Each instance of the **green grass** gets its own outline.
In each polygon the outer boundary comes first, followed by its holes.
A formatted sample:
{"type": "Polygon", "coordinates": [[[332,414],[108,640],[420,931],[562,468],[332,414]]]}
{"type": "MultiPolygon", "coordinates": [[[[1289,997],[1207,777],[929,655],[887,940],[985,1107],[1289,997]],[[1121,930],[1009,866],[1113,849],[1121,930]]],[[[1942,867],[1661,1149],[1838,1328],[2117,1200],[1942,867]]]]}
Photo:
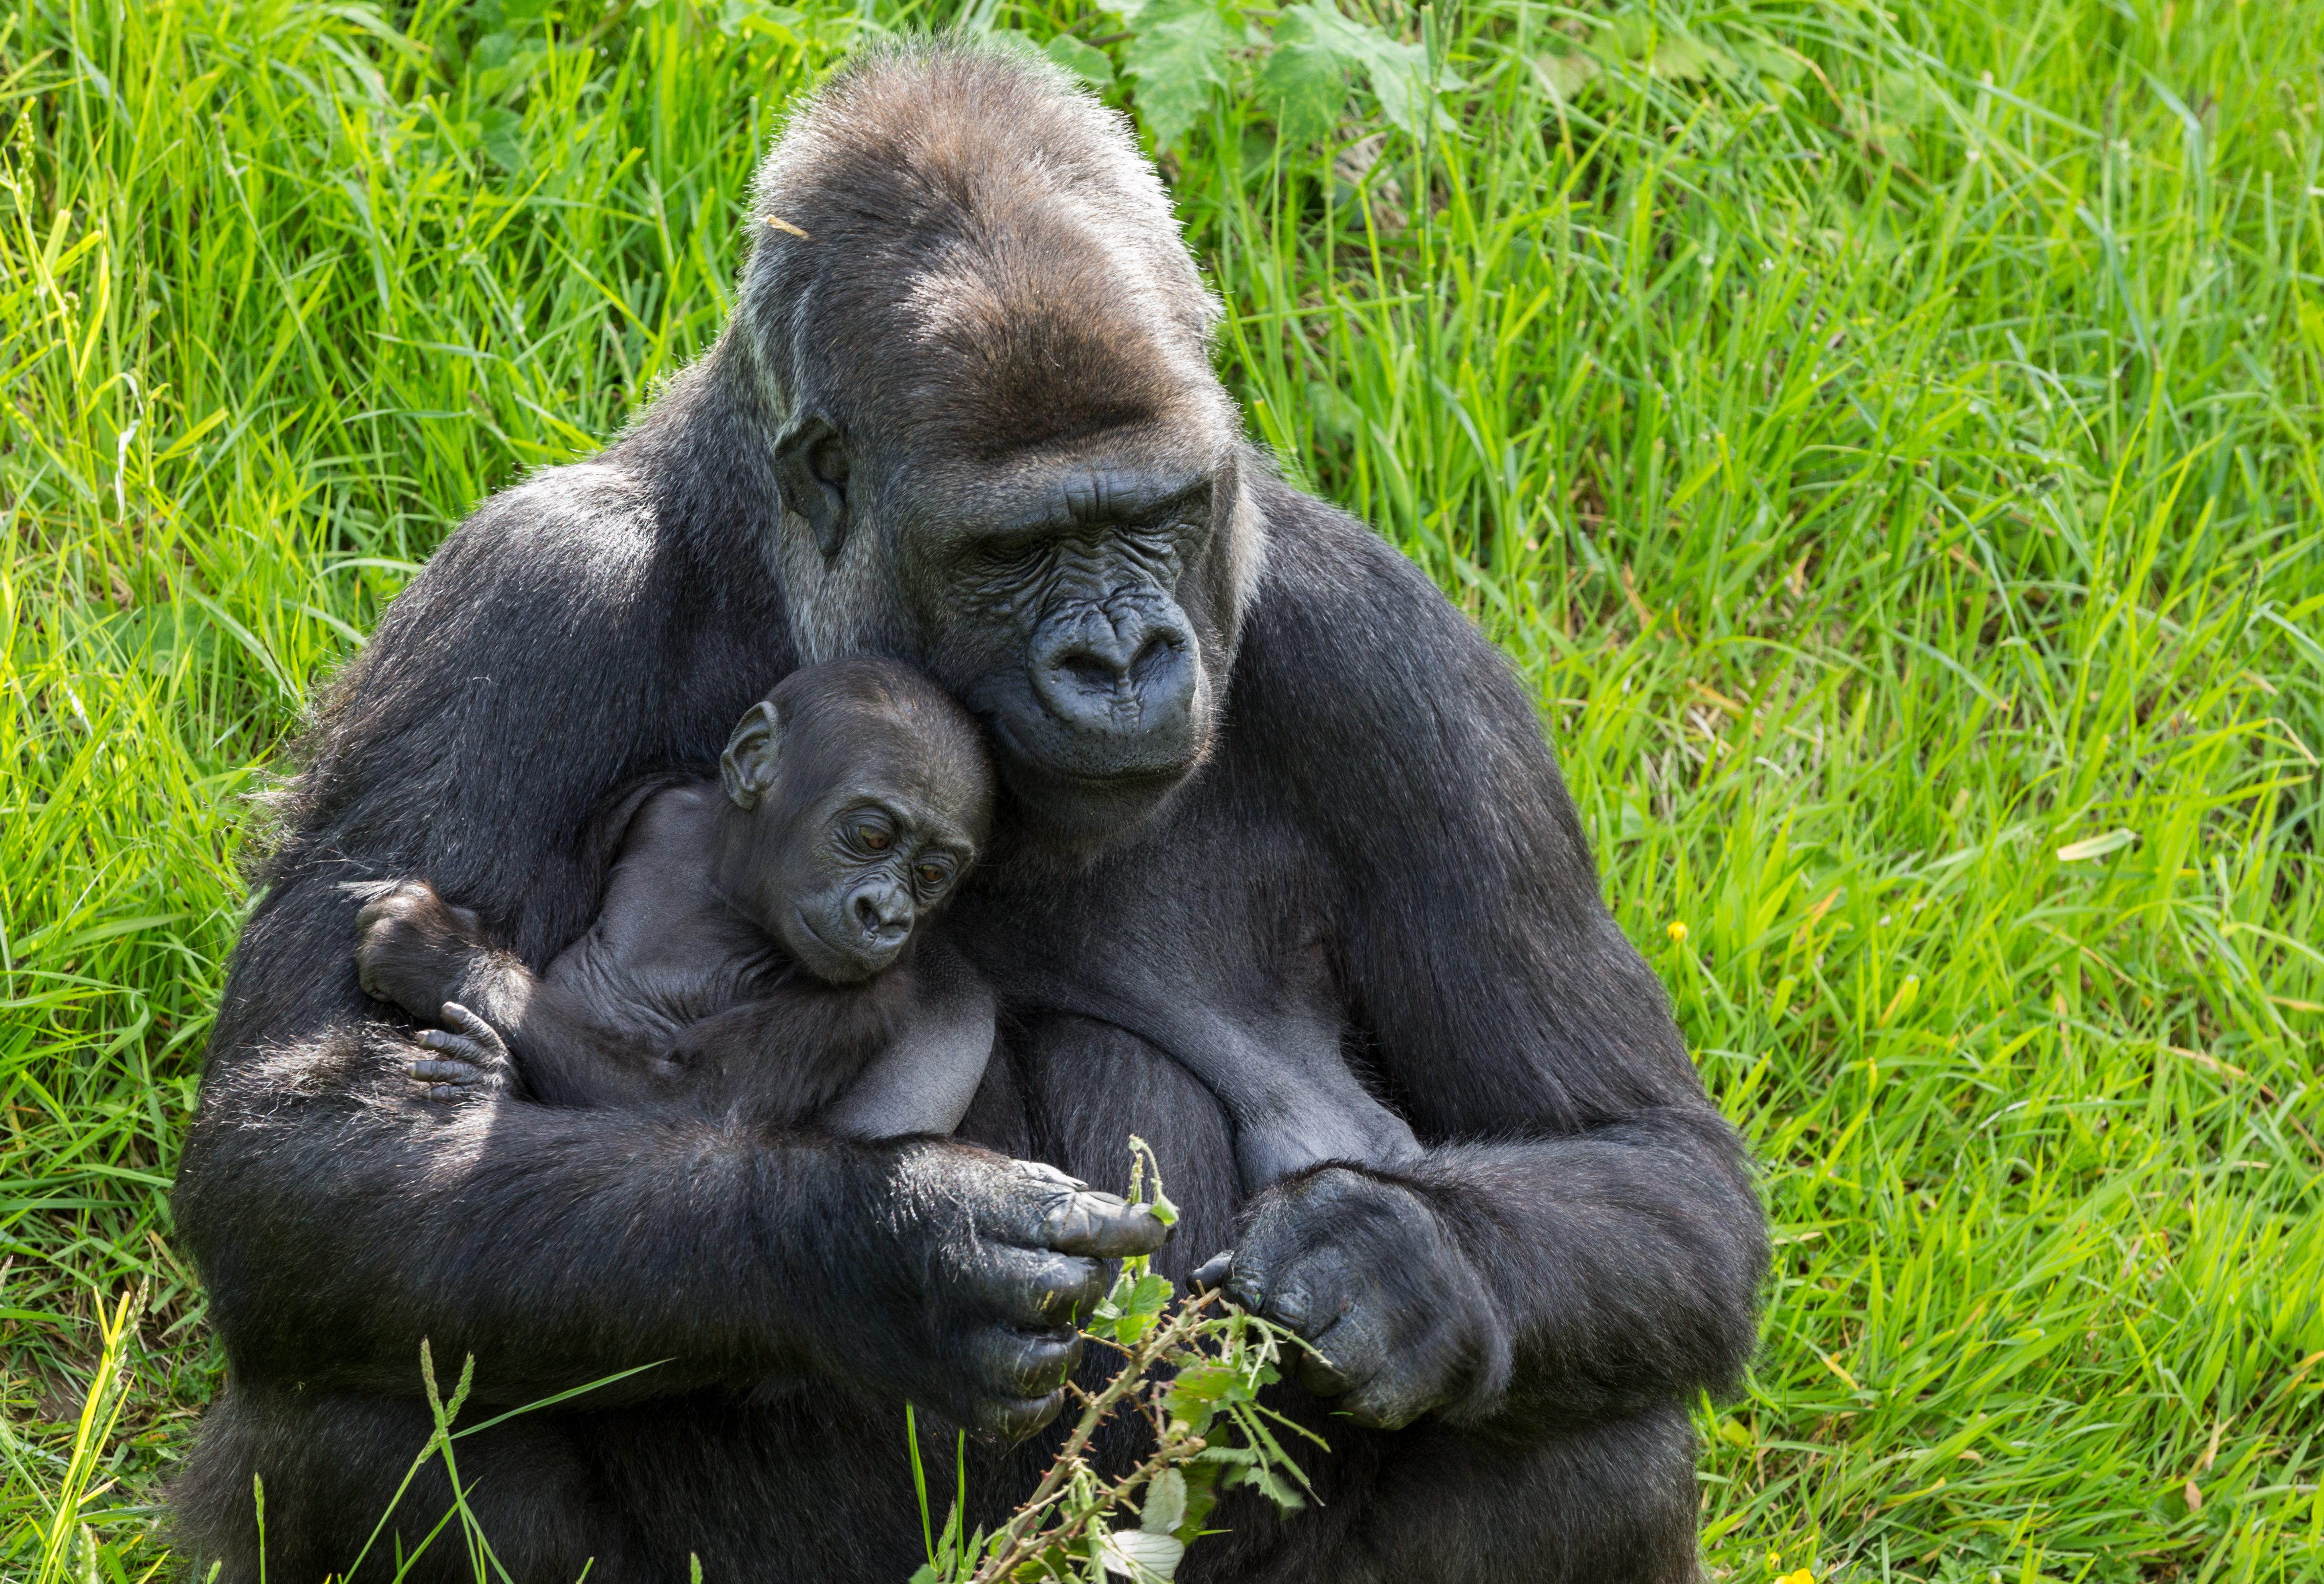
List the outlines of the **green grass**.
{"type": "MultiPolygon", "coordinates": [[[[2324,1579],[2324,953],[2318,769],[2324,709],[2324,0],[1969,0],[1893,14],[1842,0],[1694,0],[1616,14],[1481,0],[1427,18],[1385,0],[1370,15],[1455,72],[1448,128],[1416,144],[1359,93],[1323,144],[1280,146],[1242,63],[1165,168],[1230,313],[1221,366],[1289,473],[1376,521],[1504,642],[1537,690],[1622,920],[1665,975],[1711,1089],[1760,1150],[1779,1243],[1762,1356],[1745,1395],[1702,1411],[1708,1554],[1748,1584],[1809,1564],[1819,1579],[2324,1579]]],[[[244,891],[235,865],[266,771],[309,693],[455,520],[525,469],[585,454],[714,332],[730,303],[747,171],[784,104],[866,26],[931,21],[927,0],[653,7],[509,23],[484,4],[15,3],[0,31],[0,1576],[133,1579],[162,1561],[151,1504],[221,1368],[165,1199],[244,891]]],[[[1033,34],[1123,31],[1074,0],[1048,11],[985,3],[976,18],[1033,34]]]]}

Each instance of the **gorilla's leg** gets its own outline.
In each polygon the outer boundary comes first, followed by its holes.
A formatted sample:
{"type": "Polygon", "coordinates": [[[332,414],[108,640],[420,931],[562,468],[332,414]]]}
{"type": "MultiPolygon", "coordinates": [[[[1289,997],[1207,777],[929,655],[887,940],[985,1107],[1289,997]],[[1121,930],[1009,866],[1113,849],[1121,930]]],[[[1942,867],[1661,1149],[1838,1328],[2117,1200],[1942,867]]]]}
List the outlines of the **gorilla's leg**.
{"type": "Polygon", "coordinates": [[[1437,1579],[1538,1580],[1547,1584],[1689,1584],[1700,1577],[1697,1542],[1699,1488],[1694,1477],[1695,1440],[1684,1410],[1674,1404],[1633,1417],[1571,1429],[1519,1448],[1428,1423],[1387,1434],[1393,1445],[1339,1565],[1319,1570],[1314,1577],[1407,1584],[1437,1579]]]}
{"type": "MultiPolygon", "coordinates": [[[[706,1392],[601,1414],[592,1423],[609,1497],[643,1531],[657,1579],[687,1580],[690,1556],[699,1556],[704,1578],[725,1584],[840,1584],[906,1579],[924,1561],[903,1404],[857,1396],[816,1382],[770,1386],[753,1393],[706,1392]]],[[[923,1412],[919,1427],[936,1525],[951,1504],[953,1435],[923,1412]]],[[[589,1583],[627,1584],[628,1575],[606,1573],[593,1570],[589,1583]]]]}
{"type": "MultiPolygon", "coordinates": [[[[394,1487],[427,1440],[433,1424],[423,1403],[385,1397],[231,1391],[210,1408],[192,1463],[173,1491],[179,1543],[196,1557],[198,1579],[221,1561],[220,1584],[254,1584],[260,1576],[260,1523],[253,1477],[264,1482],[265,1578],[303,1584],[346,1572],[381,1518],[395,1506],[351,1583],[392,1579],[402,1561],[420,1558],[404,1577],[413,1584],[473,1584],[475,1574],[457,1518],[437,1529],[453,1504],[440,1459],[431,1459],[397,1502],[394,1487]]],[[[557,1419],[531,1414],[456,1441],[456,1453],[468,1502],[494,1552],[519,1584],[571,1584],[587,1566],[593,1579],[686,1579],[685,1559],[658,1573],[643,1565],[634,1533],[595,1480],[586,1443],[557,1419]]]]}

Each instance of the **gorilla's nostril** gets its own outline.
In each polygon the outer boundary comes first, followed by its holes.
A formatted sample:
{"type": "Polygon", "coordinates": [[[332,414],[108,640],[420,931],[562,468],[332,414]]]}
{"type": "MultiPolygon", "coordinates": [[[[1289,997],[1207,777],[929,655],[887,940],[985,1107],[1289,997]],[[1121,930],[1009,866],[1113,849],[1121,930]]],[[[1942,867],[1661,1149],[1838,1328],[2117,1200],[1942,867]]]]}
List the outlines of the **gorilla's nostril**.
{"type": "Polygon", "coordinates": [[[1057,667],[1076,686],[1087,691],[1111,691],[1117,686],[1124,669],[1093,654],[1085,651],[1065,658],[1057,667]]]}
{"type": "Polygon", "coordinates": [[[854,908],[859,926],[866,935],[877,934],[882,923],[880,909],[875,901],[868,897],[860,897],[855,900],[854,908]]]}
{"type": "Polygon", "coordinates": [[[1132,659],[1128,672],[1133,680],[1141,683],[1150,677],[1161,667],[1176,658],[1183,644],[1179,635],[1169,631],[1157,631],[1149,637],[1132,659]]]}

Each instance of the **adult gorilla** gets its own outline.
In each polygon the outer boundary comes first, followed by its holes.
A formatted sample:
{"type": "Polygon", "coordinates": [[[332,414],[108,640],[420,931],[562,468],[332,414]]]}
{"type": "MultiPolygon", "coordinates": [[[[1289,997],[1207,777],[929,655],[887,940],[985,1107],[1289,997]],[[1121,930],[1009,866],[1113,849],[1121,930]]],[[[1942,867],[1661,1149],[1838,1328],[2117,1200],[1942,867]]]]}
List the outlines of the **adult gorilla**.
{"type": "MultiPolygon", "coordinates": [[[[1291,1404],[1325,1429],[1317,1506],[1291,1519],[1231,1504],[1188,1576],[1250,1579],[1684,1579],[1695,1572],[1689,1394],[1732,1377],[1751,1344],[1764,1227],[1735,1139],[1704,1100],[1655,981],[1614,926],[1534,714],[1502,661],[1420,575],[1360,524],[1278,483],[1247,445],[1205,355],[1213,314],[1157,182],[1117,117],[1017,57],[923,44],[861,61],[798,113],[764,169],[740,311],[715,349],[596,460],[544,473],[487,502],[410,585],[330,696],[289,805],[289,832],[237,953],[177,1195],[231,1363],[179,1499],[188,1538],[244,1579],[257,1573],[251,1478],[264,1477],[268,1576],[304,1583],[351,1561],[426,1432],[416,1359],[475,1358],[477,1403],[504,1407],[654,1360],[658,1368],[460,1442],[473,1506],[518,1580],[684,1579],[693,1552],[714,1580],[900,1579],[918,1560],[900,1404],[1013,1435],[1052,1415],[1075,1350],[1058,1326],[1112,1255],[1151,1244],[1151,1220],[1011,1156],[1118,1181],[1127,1131],[1151,1138],[1188,1217],[1171,1269],[1233,1242],[1235,1289],[1322,1345],[1291,1404]],[[876,1145],[503,1100],[445,1109],[401,1076],[410,1038],[360,994],[350,958],[363,881],[425,875],[537,965],[586,927],[607,863],[598,807],[641,774],[714,757],[731,722],[789,668],[856,651],[920,663],[988,723],[1009,793],[1004,825],[955,922],[1000,991],[1007,1032],[961,1138],[876,1145]],[[1272,1132],[1312,1087],[1364,1078],[1390,1128],[1319,1125],[1297,1149],[1237,1162],[1237,1125],[1194,1075],[1232,1062],[1259,1075],[1272,1132]],[[1327,1164],[1359,1152],[1392,1159],[1402,1118],[1421,1144],[1393,1173],[1327,1164]]],[[[978,1498],[995,1510],[1030,1485],[1038,1442],[974,1460],[978,1498]]],[[[448,1498],[423,1479],[367,1563],[419,1543],[448,1498]]],[[[466,1574],[440,1540],[422,1576],[466,1574]]]]}

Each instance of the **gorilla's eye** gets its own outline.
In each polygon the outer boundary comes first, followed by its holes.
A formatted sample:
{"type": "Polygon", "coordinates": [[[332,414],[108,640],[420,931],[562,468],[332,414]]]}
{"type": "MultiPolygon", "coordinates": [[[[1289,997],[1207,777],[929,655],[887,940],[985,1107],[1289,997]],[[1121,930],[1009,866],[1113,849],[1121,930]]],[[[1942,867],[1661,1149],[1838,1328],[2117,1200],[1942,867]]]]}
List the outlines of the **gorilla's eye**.
{"type": "Polygon", "coordinates": [[[890,833],[881,826],[867,823],[858,826],[855,833],[857,841],[865,848],[873,852],[885,852],[893,841],[890,833]]]}
{"type": "Polygon", "coordinates": [[[1035,568],[1047,554],[1049,546],[1036,536],[999,539],[987,542],[981,549],[985,564],[995,571],[1005,574],[1025,574],[1035,568]]]}
{"type": "Polygon", "coordinates": [[[949,879],[949,871],[944,865],[934,863],[923,863],[918,866],[917,874],[923,885],[932,889],[941,886],[949,879]]]}

